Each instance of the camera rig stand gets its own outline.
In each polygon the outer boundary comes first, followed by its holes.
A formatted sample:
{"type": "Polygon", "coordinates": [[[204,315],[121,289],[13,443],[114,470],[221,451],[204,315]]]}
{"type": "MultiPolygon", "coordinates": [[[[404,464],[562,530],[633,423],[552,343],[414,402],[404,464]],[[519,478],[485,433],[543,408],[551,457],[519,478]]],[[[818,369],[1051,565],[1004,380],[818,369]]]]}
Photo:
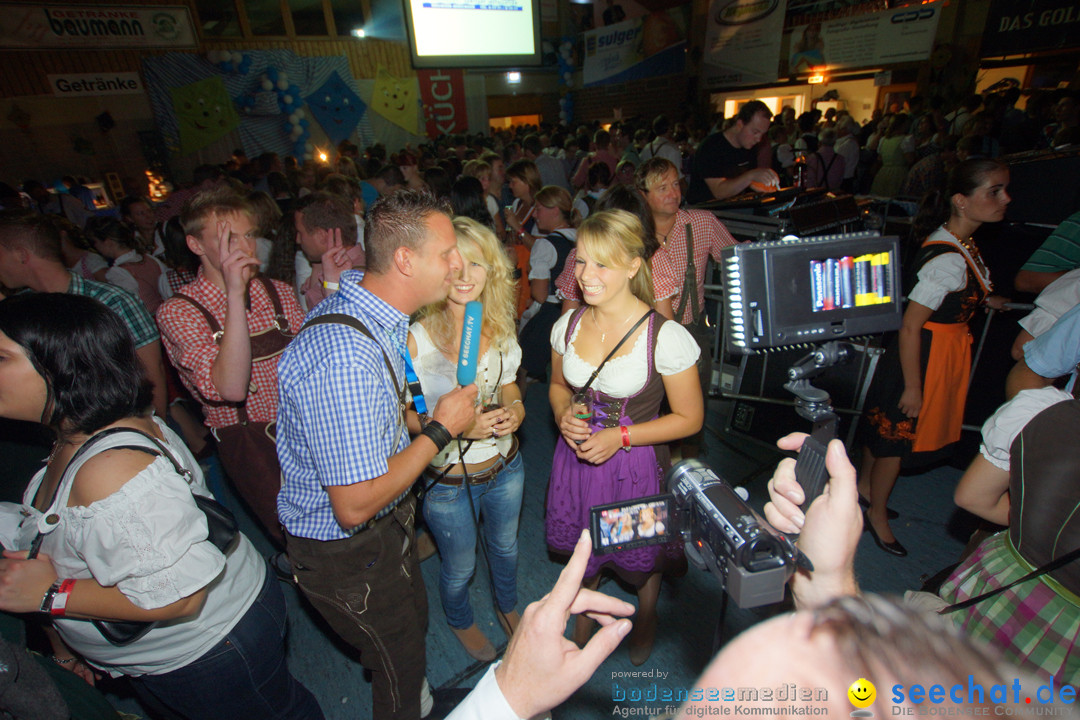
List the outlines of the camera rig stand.
{"type": "Polygon", "coordinates": [[[828,443],[837,436],[838,417],[834,411],[829,393],[812,385],[811,381],[833,366],[850,360],[854,352],[852,345],[845,342],[831,341],[821,345],[795,363],[788,371],[789,380],[783,387],[796,396],[796,414],[812,423],[812,430],[799,452],[795,470],[796,477],[803,489],[805,498],[800,510],[805,513],[814,499],[821,493],[828,479],[825,459],[828,443]]]}

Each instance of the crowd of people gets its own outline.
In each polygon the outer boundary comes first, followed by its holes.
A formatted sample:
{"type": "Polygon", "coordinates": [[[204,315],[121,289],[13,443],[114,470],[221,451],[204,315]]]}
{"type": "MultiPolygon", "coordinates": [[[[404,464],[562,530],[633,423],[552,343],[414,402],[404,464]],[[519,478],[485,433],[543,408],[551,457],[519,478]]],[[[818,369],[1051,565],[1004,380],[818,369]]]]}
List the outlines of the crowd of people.
{"type": "MultiPolygon", "coordinates": [[[[543,713],[574,689],[527,688],[536,673],[580,684],[624,636],[635,666],[647,661],[655,639],[661,578],[685,566],[679,542],[589,557],[583,546],[592,507],[658,494],[674,447],[686,459],[700,453],[714,342],[704,311],[706,267],[736,241],[713,214],[683,204],[797,183],[834,189],[875,188],[899,195],[923,162],[918,243],[903,328],[887,351],[867,404],[863,470],[857,481],[839,443],[829,449],[834,488],[804,515],[784,464],[774,480],[770,519],[787,532],[802,530],[817,571],[794,581],[796,597],[819,613],[767,631],[810,633],[819,622],[852,643],[852,615],[901,612],[870,599],[857,608],[834,597],[856,593],[849,562],[863,526],[885,552],[907,554],[889,526],[888,500],[904,458],[945,450],[959,438],[970,361],[967,322],[980,307],[1002,308],[973,237],[980,226],[1003,219],[1009,177],[994,130],[1012,117],[1007,94],[968,102],[950,117],[911,98],[907,109],[860,128],[844,113],[796,118],[753,101],[694,148],[689,131],[658,116],[647,129],[630,123],[572,133],[541,127],[487,138],[451,137],[393,154],[343,143],[334,162],[300,166],[267,154],[250,161],[238,150],[224,166],[203,166],[163,203],[125,198],[114,217],[97,217],[74,185],[56,197],[33,180],[0,195],[0,344],[0,417],[40,423],[56,436],[47,464],[26,487],[16,534],[0,562],[0,610],[45,613],[54,662],[91,680],[96,672],[130,677],[144,704],[167,717],[322,717],[314,697],[290,675],[284,656],[284,605],[275,578],[293,582],[372,674],[375,718],[430,717],[436,701],[425,679],[428,596],[419,569],[422,537],[429,537],[441,558],[438,597],[450,628],[471,658],[492,662],[496,646],[475,621],[468,590],[481,551],[491,569],[495,615],[511,643],[507,657],[455,715],[468,718],[481,697],[520,718],[543,713]],[[525,418],[525,393],[544,382],[557,431],[544,520],[548,549],[571,558],[555,592],[524,613],[517,594],[517,539],[526,474],[516,437],[525,418]],[[200,459],[213,455],[277,552],[263,561],[243,534],[223,549],[213,545],[200,459]],[[617,619],[634,609],[593,592],[606,572],[637,590],[633,625],[617,619]],[[474,381],[459,387],[456,364],[463,337],[472,332],[479,349],[474,381]],[[120,645],[100,625],[145,623],[144,635],[120,645]],[[574,613],[576,656],[553,628],[574,613]],[[119,430],[144,436],[150,446],[101,439],[119,430]],[[866,174],[868,150],[881,159],[881,170],[866,174]],[[476,301],[483,309],[475,327],[466,308],[476,301]],[[210,674],[228,693],[205,692],[210,674]]],[[[1080,362],[1076,282],[1058,249],[1076,247],[1076,217],[1062,224],[1024,277],[1058,298],[1019,348],[1010,392],[1019,395],[988,422],[985,445],[957,490],[957,504],[1007,529],[984,542],[943,585],[941,603],[959,603],[1066,555],[1075,498],[1051,482],[1072,472],[1024,426],[1066,428],[1076,400],[1049,385],[1080,362]],[[1050,533],[1040,521],[1042,504],[1058,513],[1050,533]],[[1009,504],[1026,490],[1039,506],[1009,504]]],[[[1034,592],[1017,591],[949,615],[966,633],[989,640],[1027,670],[1074,685],[1080,678],[1070,645],[1080,634],[1075,571],[1045,569],[1034,592]],[[1017,630],[1011,620],[1036,605],[1044,624],[1017,630]]],[[[1075,98],[1060,98],[1056,130],[1042,126],[1031,98],[1032,147],[1067,140],[1076,126],[1075,98]]],[[[713,665],[729,668],[738,640],[713,665]]],[[[948,652],[978,654],[958,639],[948,652]]],[[[900,627],[923,622],[900,613],[900,627]]]]}

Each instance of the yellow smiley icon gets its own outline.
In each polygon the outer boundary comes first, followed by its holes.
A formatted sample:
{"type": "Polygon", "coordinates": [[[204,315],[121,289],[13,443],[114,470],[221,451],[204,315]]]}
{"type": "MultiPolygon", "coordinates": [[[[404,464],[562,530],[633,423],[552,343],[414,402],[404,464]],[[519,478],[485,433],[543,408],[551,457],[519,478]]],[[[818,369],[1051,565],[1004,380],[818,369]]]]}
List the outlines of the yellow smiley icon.
{"type": "Polygon", "coordinates": [[[864,678],[860,678],[848,688],[848,697],[853,706],[860,708],[867,708],[873,704],[876,696],[876,688],[872,683],[864,678]]]}

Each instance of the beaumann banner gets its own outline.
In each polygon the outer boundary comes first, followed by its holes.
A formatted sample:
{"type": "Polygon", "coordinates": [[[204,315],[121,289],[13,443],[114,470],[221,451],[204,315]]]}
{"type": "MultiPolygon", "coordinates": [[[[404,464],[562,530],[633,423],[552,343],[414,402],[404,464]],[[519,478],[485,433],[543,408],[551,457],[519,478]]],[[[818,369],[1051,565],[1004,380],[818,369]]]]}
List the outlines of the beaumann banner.
{"type": "Polygon", "coordinates": [[[982,39],[981,54],[983,58],[1062,48],[1076,45],[1075,39],[1080,31],[1080,7],[1075,0],[992,0],[982,39]]]}
{"type": "Polygon", "coordinates": [[[933,47],[942,5],[940,1],[900,9],[856,15],[829,21],[793,27],[791,35],[789,51],[782,64],[781,75],[793,75],[813,72],[927,60],[933,47]]]}
{"type": "Polygon", "coordinates": [[[584,48],[583,77],[585,86],[620,82],[683,72],[685,64],[687,5],[628,20],[584,33],[584,48]]]}
{"type": "Polygon", "coordinates": [[[9,49],[144,48],[193,48],[197,46],[197,38],[188,8],[184,6],[92,5],[54,5],[0,4],[0,48],[9,49]]]}
{"type": "Polygon", "coordinates": [[[712,0],[707,18],[704,65],[705,84],[711,87],[762,84],[775,82],[777,78],[786,5],[786,0],[712,0]]]}
{"type": "Polygon", "coordinates": [[[433,139],[446,134],[467,133],[469,128],[466,106],[464,75],[463,70],[417,70],[427,136],[433,139]]]}

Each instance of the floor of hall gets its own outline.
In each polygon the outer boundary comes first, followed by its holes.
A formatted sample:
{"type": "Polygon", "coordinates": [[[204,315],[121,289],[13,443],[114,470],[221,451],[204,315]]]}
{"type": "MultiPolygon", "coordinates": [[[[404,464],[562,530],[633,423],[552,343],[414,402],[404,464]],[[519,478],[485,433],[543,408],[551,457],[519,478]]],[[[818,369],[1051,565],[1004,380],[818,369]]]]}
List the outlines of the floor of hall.
{"type": "MultiPolygon", "coordinates": [[[[660,618],[653,655],[640,668],[631,665],[624,642],[601,666],[589,682],[553,712],[554,718],[592,719],[610,718],[617,703],[612,695],[625,687],[626,671],[651,673],[655,680],[633,680],[646,690],[652,681],[673,688],[690,688],[709,660],[721,615],[722,590],[717,578],[692,567],[684,577],[664,581],[659,604],[660,618]]],[[[954,467],[946,466],[900,478],[890,505],[901,514],[891,525],[910,553],[905,559],[889,555],[875,546],[867,533],[862,536],[856,561],[859,581],[864,590],[896,594],[919,586],[924,575],[931,574],[956,559],[970,531],[970,516],[955,509],[951,495],[961,472],[954,467]]],[[[349,648],[338,641],[293,587],[282,584],[289,606],[288,658],[292,672],[316,695],[328,720],[364,720],[371,717],[371,685],[349,648]]],[[[519,433],[527,473],[519,540],[519,609],[546,594],[563,566],[548,554],[544,539],[544,502],[556,432],[547,401],[546,385],[532,385],[526,396],[527,418],[519,433]]],[[[709,402],[706,423],[705,461],[716,473],[734,485],[744,485],[751,494],[751,504],[760,509],[766,494],[765,485],[781,455],[767,444],[725,430],[730,403],[714,399],[709,402]]],[[[434,688],[474,686],[488,666],[468,657],[447,626],[438,599],[438,555],[422,563],[430,604],[427,655],[428,680],[434,688]]],[[[507,640],[495,619],[485,564],[481,559],[470,593],[478,624],[502,654],[507,640]]],[[[727,640],[752,623],[779,610],[774,606],[746,612],[729,603],[719,636],[727,640]]],[[[241,524],[263,553],[270,554],[270,545],[242,513],[241,524]]],[[[605,580],[600,589],[633,602],[633,596],[613,580],[605,580]]],[[[110,695],[119,710],[142,714],[134,699],[110,695]]]]}

